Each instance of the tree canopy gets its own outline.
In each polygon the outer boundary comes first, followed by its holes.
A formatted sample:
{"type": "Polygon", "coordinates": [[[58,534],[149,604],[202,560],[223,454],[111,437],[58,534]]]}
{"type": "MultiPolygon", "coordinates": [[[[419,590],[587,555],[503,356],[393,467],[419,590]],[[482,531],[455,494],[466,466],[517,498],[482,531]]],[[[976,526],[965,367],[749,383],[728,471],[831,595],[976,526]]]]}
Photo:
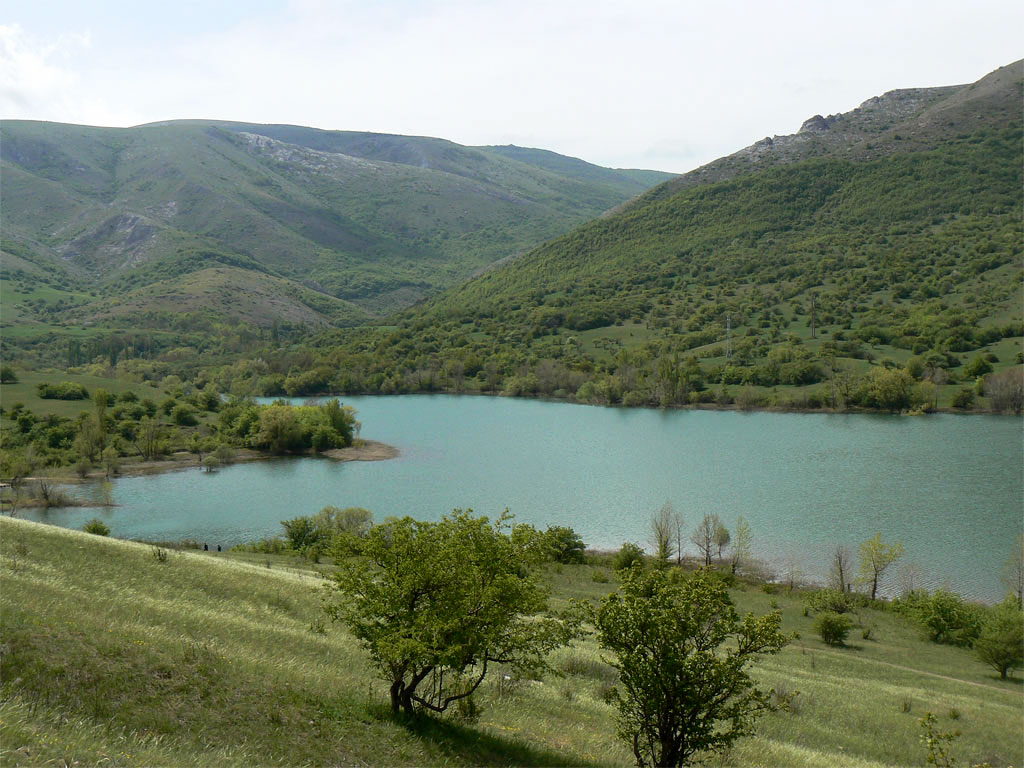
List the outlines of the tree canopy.
{"type": "Polygon", "coordinates": [[[339,565],[335,577],[340,599],[328,608],[332,617],[345,623],[367,651],[380,675],[390,684],[391,708],[411,714],[418,708],[442,713],[454,702],[470,696],[482,682],[491,663],[499,662],[521,670],[546,669],[545,655],[568,641],[575,631],[573,622],[538,615],[546,610],[546,594],[528,568],[546,556],[545,538],[529,526],[511,526],[507,512],[492,524],[486,517],[474,517],[471,510],[456,510],[438,522],[421,522],[408,517],[388,520],[370,529],[364,539],[344,538],[334,554],[339,565]]]}
{"type": "Polygon", "coordinates": [[[619,592],[606,596],[596,613],[599,644],[615,656],[610,662],[620,673],[620,685],[613,694],[619,710],[618,734],[631,745],[638,766],[686,766],[697,753],[723,752],[739,737],[751,733],[756,716],[771,708],[768,692],[757,689],[745,667],[760,655],[777,653],[788,640],[779,630],[781,618],[778,612],[755,618],[751,613],[741,618],[734,608],[723,581],[704,569],[686,578],[679,572],[633,570],[626,576],[619,592]]]}

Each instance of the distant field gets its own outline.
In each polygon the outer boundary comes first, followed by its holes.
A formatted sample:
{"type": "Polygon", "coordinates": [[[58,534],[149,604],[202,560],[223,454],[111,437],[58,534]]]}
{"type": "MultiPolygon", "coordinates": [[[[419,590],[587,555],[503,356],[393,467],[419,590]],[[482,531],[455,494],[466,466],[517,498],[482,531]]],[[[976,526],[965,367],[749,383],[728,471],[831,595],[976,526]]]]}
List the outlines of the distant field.
{"type": "MultiPolygon", "coordinates": [[[[172,551],[162,563],[150,547],[5,518],[0,521],[0,601],[3,641],[0,717],[0,761],[5,765],[452,765],[632,765],[632,755],[614,737],[614,710],[602,698],[615,677],[592,641],[556,653],[553,664],[569,674],[536,681],[489,677],[479,693],[480,714],[474,721],[452,717],[406,726],[388,717],[385,687],[374,675],[363,652],[344,630],[321,621],[319,590],[326,584],[310,564],[290,557],[172,551]]],[[[743,741],[716,766],[868,766],[925,764],[918,720],[927,710],[937,715],[941,729],[962,731],[953,751],[962,764],[1022,765],[1024,757],[1020,736],[1024,699],[1020,678],[1002,682],[967,651],[926,643],[911,624],[885,611],[861,610],[847,649],[829,649],[816,638],[799,596],[747,587],[732,594],[741,609],[763,613],[778,605],[786,631],[801,633],[780,655],[760,663],[756,675],[767,685],[799,691],[794,708],[762,719],[756,737],[743,741]]],[[[595,600],[615,587],[614,573],[604,566],[548,566],[555,605],[571,598],[595,600]]]]}
{"type": "Polygon", "coordinates": [[[17,370],[18,383],[0,385],[0,402],[6,411],[14,404],[19,402],[36,414],[54,414],[64,417],[72,417],[83,411],[92,411],[93,405],[92,400],[71,400],[43,399],[38,396],[37,387],[39,383],[58,384],[65,381],[83,384],[91,395],[98,389],[104,389],[109,393],[116,394],[131,389],[141,398],[150,398],[158,403],[167,396],[164,392],[148,383],[135,383],[120,379],[70,373],[63,371],[31,371],[17,370]]]}

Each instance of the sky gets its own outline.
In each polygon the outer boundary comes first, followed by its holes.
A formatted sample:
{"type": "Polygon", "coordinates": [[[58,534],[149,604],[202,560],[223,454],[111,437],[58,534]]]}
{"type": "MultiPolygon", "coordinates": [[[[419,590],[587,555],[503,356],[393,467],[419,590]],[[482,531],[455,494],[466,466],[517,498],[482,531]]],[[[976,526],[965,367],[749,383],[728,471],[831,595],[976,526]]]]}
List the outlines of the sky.
{"type": "Polygon", "coordinates": [[[544,148],[606,166],[684,172],[769,136],[795,133],[808,116],[849,111],[871,97],[893,89],[969,83],[1024,55],[1024,3],[1008,0],[857,0],[774,0],[178,0],[158,3],[147,0],[6,0],[0,7],[0,119],[30,119],[108,126],[128,126],[169,119],[206,118],[442,137],[466,145],[509,144],[544,148]]]}

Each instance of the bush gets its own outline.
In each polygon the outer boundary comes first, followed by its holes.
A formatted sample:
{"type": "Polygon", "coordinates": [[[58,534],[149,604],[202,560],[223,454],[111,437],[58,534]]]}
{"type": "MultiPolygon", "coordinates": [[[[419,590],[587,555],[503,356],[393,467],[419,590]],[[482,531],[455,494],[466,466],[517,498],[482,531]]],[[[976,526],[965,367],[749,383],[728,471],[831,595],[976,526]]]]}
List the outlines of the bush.
{"type": "Polygon", "coordinates": [[[86,523],[83,527],[83,531],[100,536],[108,536],[110,532],[110,528],[102,521],[98,518],[93,518],[86,523]]]}
{"type": "Polygon", "coordinates": [[[1024,665],[1024,614],[1010,601],[997,607],[974,643],[974,649],[979,659],[999,672],[1002,679],[1006,679],[1009,670],[1024,665]]]}
{"type": "Polygon", "coordinates": [[[644,554],[642,548],[637,544],[630,542],[625,542],[614,558],[614,566],[615,570],[623,570],[631,568],[634,563],[638,563],[642,568],[644,562],[643,558],[644,554]]]}
{"type": "Polygon", "coordinates": [[[17,383],[19,379],[15,370],[13,367],[7,364],[0,364],[0,383],[17,383]]]}
{"type": "Polygon", "coordinates": [[[37,385],[37,393],[40,398],[45,399],[76,400],[84,400],[89,398],[89,392],[82,384],[66,381],[55,385],[42,382],[37,385]]]}
{"type": "Polygon", "coordinates": [[[562,564],[580,564],[584,562],[584,553],[585,545],[582,539],[572,528],[563,526],[549,526],[544,534],[544,543],[548,550],[550,559],[562,564]]]}
{"type": "Polygon", "coordinates": [[[964,388],[956,392],[952,399],[952,406],[959,409],[968,409],[974,406],[975,394],[972,389],[964,388]]]}
{"type": "Polygon", "coordinates": [[[805,594],[805,600],[809,608],[816,613],[829,612],[841,614],[853,609],[854,595],[834,589],[822,589],[805,594]]]}
{"type": "Polygon", "coordinates": [[[814,625],[822,640],[827,644],[836,646],[843,645],[852,625],[852,621],[848,616],[831,611],[824,611],[818,615],[814,625]]]}

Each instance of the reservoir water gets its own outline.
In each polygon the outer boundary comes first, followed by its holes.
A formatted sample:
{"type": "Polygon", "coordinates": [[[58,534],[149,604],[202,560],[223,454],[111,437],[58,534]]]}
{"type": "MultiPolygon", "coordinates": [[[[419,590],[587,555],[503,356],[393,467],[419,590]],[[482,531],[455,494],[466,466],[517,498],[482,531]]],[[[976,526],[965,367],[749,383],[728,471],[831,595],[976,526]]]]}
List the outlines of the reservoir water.
{"type": "Polygon", "coordinates": [[[363,424],[363,436],[397,446],[402,455],[390,461],[337,463],[327,459],[294,458],[234,465],[211,474],[193,470],[116,480],[107,490],[117,507],[34,510],[23,514],[32,519],[77,528],[96,515],[107,522],[114,536],[160,540],[192,539],[227,546],[281,533],[280,520],[314,513],[326,505],[367,507],[378,521],[390,515],[437,519],[457,506],[495,517],[507,506],[518,520],[539,526],[568,525],[581,534],[588,546],[611,549],[631,540],[649,547],[651,515],[668,500],[683,515],[690,531],[705,513],[716,513],[730,529],[741,514],[752,527],[754,554],[782,570],[795,561],[806,578],[824,581],[829,550],[843,543],[855,554],[859,543],[880,531],[886,543],[902,541],[906,552],[887,579],[895,589],[903,567],[914,566],[918,584],[931,588],[947,586],[969,598],[996,601],[1005,593],[999,575],[1024,524],[1024,445],[1021,420],[1013,417],[936,415],[927,417],[621,409],[492,397],[404,396],[346,398],[363,424]]]}

